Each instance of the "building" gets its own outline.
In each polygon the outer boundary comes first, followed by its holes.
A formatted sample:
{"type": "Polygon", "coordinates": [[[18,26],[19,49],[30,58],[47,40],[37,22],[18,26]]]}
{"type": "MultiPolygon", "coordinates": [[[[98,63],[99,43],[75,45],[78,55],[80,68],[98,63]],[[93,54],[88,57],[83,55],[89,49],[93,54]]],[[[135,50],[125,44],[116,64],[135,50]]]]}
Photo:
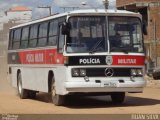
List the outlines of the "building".
{"type": "Polygon", "coordinates": [[[13,23],[18,23],[18,24],[27,22],[31,21],[32,17],[32,10],[31,10],[28,8],[24,6],[18,6],[11,8],[8,10],[4,12],[0,12],[0,30],[3,30],[3,26],[4,24],[9,22],[10,21],[15,22],[13,23]]]}
{"type": "Polygon", "coordinates": [[[7,11],[6,10],[6,15],[7,15],[9,20],[14,20],[19,23],[23,23],[26,22],[31,21],[32,17],[32,12],[29,8],[22,6],[19,6],[11,8],[7,11]]]}
{"type": "Polygon", "coordinates": [[[145,40],[146,56],[146,62],[148,67],[147,68],[149,69],[153,67],[154,66],[160,66],[160,0],[118,0],[116,1],[117,9],[130,10],[128,11],[138,12],[142,14],[143,18],[143,23],[147,25],[148,35],[143,37],[146,39],[145,40]]]}
{"type": "Polygon", "coordinates": [[[0,12],[0,64],[1,62],[0,67],[0,74],[1,78],[6,78],[8,69],[7,68],[7,49],[9,37],[9,28],[11,28],[13,26],[27,22],[31,21],[32,19],[32,11],[26,7],[22,6],[19,6],[11,8],[10,9],[4,12],[0,12]]]}
{"type": "MultiPolygon", "coordinates": [[[[31,21],[32,19],[32,10],[31,10],[24,6],[17,6],[12,8],[11,8],[8,10],[4,12],[0,12],[0,46],[2,49],[2,46],[6,46],[8,41],[6,40],[8,40],[9,32],[9,28],[18,24],[20,24],[31,21]]],[[[1,48],[0,52],[0,56],[2,56],[2,53],[5,53],[1,48]]]]}

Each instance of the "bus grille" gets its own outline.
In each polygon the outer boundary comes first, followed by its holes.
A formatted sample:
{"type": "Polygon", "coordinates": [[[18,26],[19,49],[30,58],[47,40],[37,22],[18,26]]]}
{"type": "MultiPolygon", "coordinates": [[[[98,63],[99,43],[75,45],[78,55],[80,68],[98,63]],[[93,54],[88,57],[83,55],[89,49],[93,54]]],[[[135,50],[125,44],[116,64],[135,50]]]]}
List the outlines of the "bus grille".
{"type": "MultiPolygon", "coordinates": [[[[105,70],[108,68],[86,68],[86,76],[91,77],[107,77],[106,74],[105,70]]],[[[110,77],[127,77],[131,76],[131,68],[111,68],[113,71],[113,75],[111,76],[107,76],[110,77]]]]}

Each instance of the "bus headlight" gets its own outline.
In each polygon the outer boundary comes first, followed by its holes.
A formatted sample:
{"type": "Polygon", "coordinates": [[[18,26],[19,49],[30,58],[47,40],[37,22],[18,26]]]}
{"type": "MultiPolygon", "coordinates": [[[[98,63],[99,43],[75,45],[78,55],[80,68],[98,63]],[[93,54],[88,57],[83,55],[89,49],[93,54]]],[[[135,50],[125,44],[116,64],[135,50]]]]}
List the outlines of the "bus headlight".
{"type": "Polygon", "coordinates": [[[75,68],[73,68],[72,71],[72,76],[74,77],[78,77],[80,74],[79,69],[75,68]]]}
{"type": "Polygon", "coordinates": [[[136,76],[137,74],[137,73],[136,69],[131,69],[131,76],[136,76]]]}
{"type": "Polygon", "coordinates": [[[137,69],[137,75],[139,76],[143,76],[143,70],[141,69],[137,69]]]}
{"type": "Polygon", "coordinates": [[[82,77],[86,76],[86,70],[84,69],[80,69],[80,76],[82,77]]]}
{"type": "Polygon", "coordinates": [[[86,69],[80,68],[81,69],[77,68],[73,68],[72,71],[72,76],[75,77],[85,77],[86,75],[86,69]]]}
{"type": "Polygon", "coordinates": [[[131,76],[143,76],[143,69],[131,69],[131,76]]]}

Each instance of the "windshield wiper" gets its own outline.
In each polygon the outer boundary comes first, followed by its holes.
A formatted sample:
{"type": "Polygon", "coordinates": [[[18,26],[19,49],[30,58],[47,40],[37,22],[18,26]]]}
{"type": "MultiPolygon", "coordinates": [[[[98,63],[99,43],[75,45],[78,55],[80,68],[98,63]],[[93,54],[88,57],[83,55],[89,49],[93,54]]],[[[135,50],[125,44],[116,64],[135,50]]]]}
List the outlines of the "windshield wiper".
{"type": "Polygon", "coordinates": [[[103,40],[99,40],[93,47],[89,53],[92,54],[97,51],[97,47],[100,45],[103,40]]]}
{"type": "Polygon", "coordinates": [[[122,52],[125,52],[123,53],[128,54],[128,51],[123,49],[122,48],[122,52]]]}

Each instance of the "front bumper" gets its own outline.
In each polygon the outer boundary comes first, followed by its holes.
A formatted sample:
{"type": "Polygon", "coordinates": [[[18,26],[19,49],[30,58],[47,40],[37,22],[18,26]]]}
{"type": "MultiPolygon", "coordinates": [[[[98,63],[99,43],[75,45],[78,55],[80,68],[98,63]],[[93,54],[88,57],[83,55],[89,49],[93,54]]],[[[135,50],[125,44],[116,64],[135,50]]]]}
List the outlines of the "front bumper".
{"type": "Polygon", "coordinates": [[[94,81],[84,82],[86,81],[82,82],[83,81],[79,82],[75,82],[71,81],[65,82],[65,87],[68,92],[134,92],[138,93],[143,91],[143,87],[147,84],[146,83],[144,80],[132,81],[125,81],[124,79],[124,83],[120,83],[119,81],[113,81],[109,80],[111,81],[101,81],[100,83],[92,82],[94,81]]]}

